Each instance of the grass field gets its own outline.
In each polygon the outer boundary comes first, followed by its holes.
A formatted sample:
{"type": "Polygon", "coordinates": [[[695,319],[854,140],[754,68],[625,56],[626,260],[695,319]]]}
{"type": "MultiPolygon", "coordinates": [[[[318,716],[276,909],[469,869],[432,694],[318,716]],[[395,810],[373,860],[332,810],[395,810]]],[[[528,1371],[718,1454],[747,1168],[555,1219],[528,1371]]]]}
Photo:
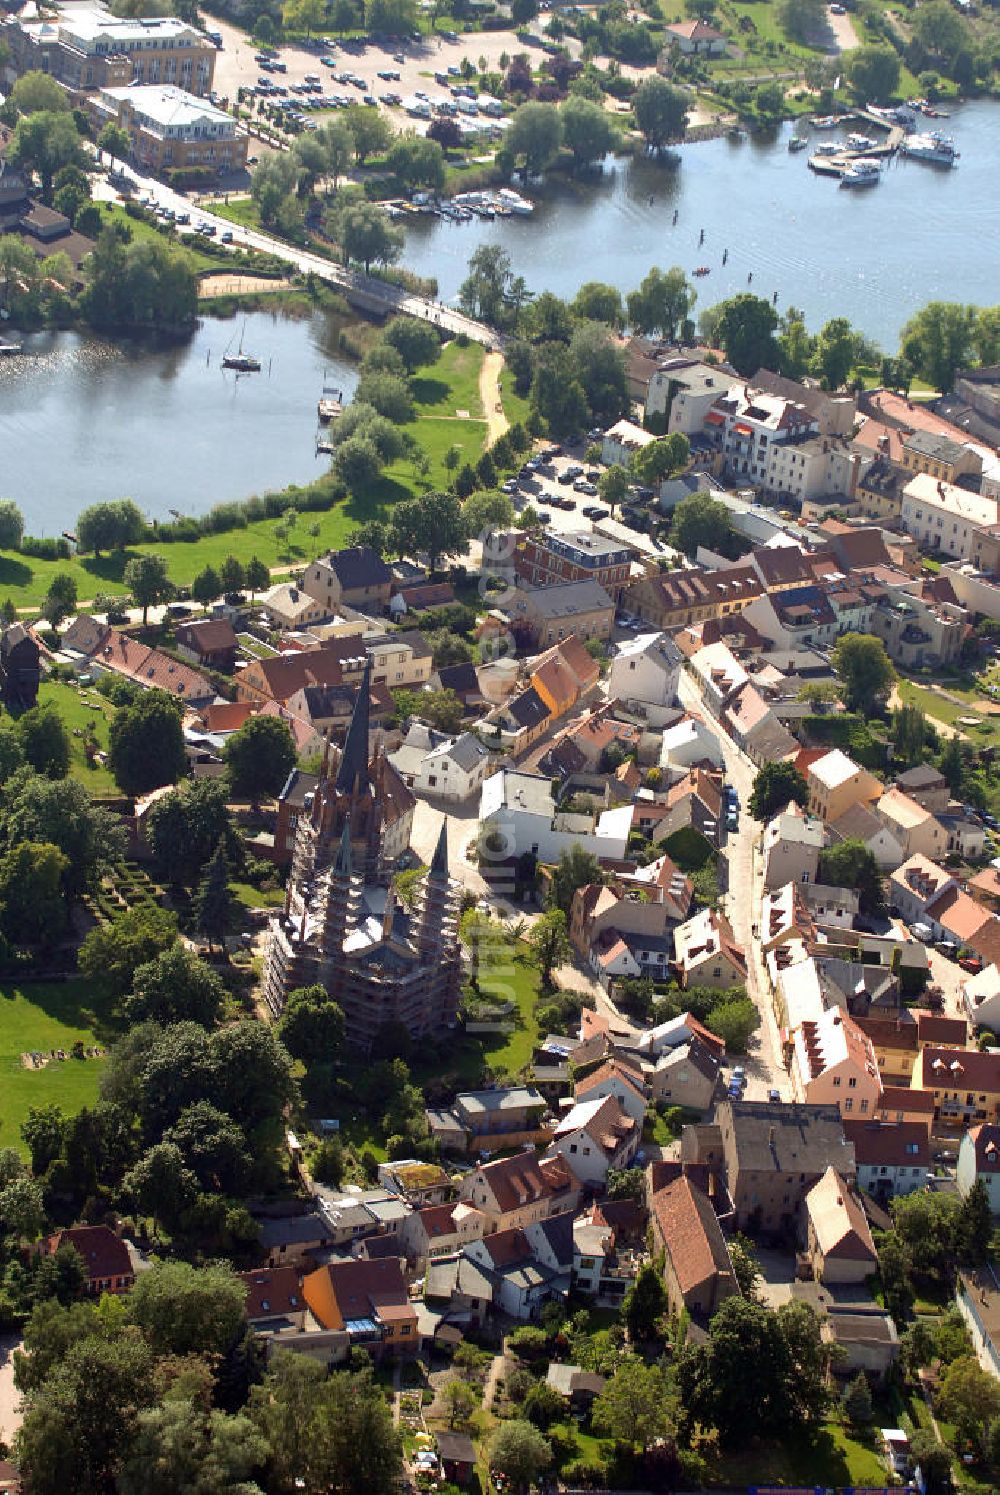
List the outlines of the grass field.
{"type": "Polygon", "coordinates": [[[984,714],[985,701],[976,694],[960,705],[943,697],[939,693],[901,678],[897,688],[904,703],[918,706],[928,716],[952,726],[964,733],[979,747],[1000,745],[1000,716],[988,716],[984,714]],[[966,727],[959,724],[963,718],[975,719],[981,724],[976,727],[966,727]]]}
{"type": "Polygon", "coordinates": [[[27,1156],[19,1130],[30,1108],[55,1103],[69,1116],[96,1101],[104,1060],[56,1060],[41,1070],[28,1070],[19,1063],[22,1052],[62,1049],[68,1053],[77,1040],[89,1046],[95,1043],[96,1014],[88,1006],[88,993],[83,983],[0,985],[0,1146],[17,1148],[27,1156]]]}
{"type": "Polygon", "coordinates": [[[804,1432],[728,1454],[721,1453],[709,1461],[709,1484],[720,1484],[733,1489],[749,1485],[788,1483],[815,1486],[884,1486],[886,1481],[885,1465],[873,1448],[856,1440],[839,1421],[829,1421],[821,1426],[813,1438],[804,1432]]]}
{"type": "Polygon", "coordinates": [[[81,781],[93,795],[118,793],[118,787],[110,768],[88,764],[82,737],[72,736],[75,730],[86,732],[89,725],[93,723],[94,734],[102,750],[107,752],[110,727],[116,708],[106,700],[99,706],[84,698],[82,693],[67,683],[43,680],[39,689],[39,704],[53,704],[71,735],[70,776],[81,781]]]}
{"type": "MultiPolygon", "coordinates": [[[[116,223],[129,229],[133,243],[145,240],[156,240],[162,242],[174,242],[172,236],[141,220],[133,218],[127,214],[120,205],[103,202],[99,204],[103,217],[108,224],[116,223]]],[[[195,271],[213,270],[217,271],[226,269],[226,262],[217,256],[206,255],[192,245],[188,245],[184,240],[177,240],[178,245],[184,248],[185,253],[195,271]]]]}
{"type": "Polygon", "coordinates": [[[535,1008],[540,989],[539,973],[526,945],[522,942],[511,950],[512,958],[496,970],[484,969],[479,977],[479,990],[484,998],[513,999],[517,1010],[514,1029],[509,1035],[488,1039],[483,1044],[484,1056],[491,1067],[516,1074],[529,1062],[539,1036],[535,1008]]]}
{"type": "MultiPolygon", "coordinates": [[[[22,610],[40,606],[56,573],[68,573],[75,579],[81,604],[101,592],[124,592],[122,577],[127,560],[135,553],[159,553],[166,558],[171,581],[185,587],[209,564],[217,568],[229,554],[245,562],[254,555],[271,568],[300,565],[323,550],[342,546],[349,531],[358,524],[386,513],[395,504],[423,490],[411,463],[403,461],[390,466],[370,491],[354,495],[323,512],[302,512],[287,541],[279,541],[275,533],[282,521],[273,519],[187,542],[141,544],[125,552],[48,562],[9,551],[0,551],[0,599],[8,598],[22,610]],[[308,533],[313,523],[320,526],[316,538],[308,533]]],[[[449,476],[443,458],[451,445],[460,446],[463,460],[476,461],[485,446],[486,430],[478,384],[484,350],[473,343],[464,348],[449,342],[437,364],[417,374],[416,418],[408,428],[430,459],[429,485],[442,486],[449,476]],[[456,416],[457,410],[468,410],[469,419],[456,416]]],[[[289,503],[295,503],[296,488],[286,489],[289,503]]]]}

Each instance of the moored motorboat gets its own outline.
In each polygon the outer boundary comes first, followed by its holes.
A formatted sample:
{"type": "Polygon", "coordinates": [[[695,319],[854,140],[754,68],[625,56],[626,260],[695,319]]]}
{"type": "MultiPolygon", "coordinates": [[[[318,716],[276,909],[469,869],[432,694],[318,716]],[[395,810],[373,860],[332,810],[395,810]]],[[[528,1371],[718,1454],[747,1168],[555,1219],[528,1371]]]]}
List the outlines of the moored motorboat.
{"type": "Polygon", "coordinates": [[[959,156],[952,139],[937,131],[911,135],[901,145],[902,154],[907,157],[928,162],[936,165],[953,166],[959,156]]]}
{"type": "Polygon", "coordinates": [[[842,175],[840,181],[840,186],[849,188],[874,186],[878,184],[881,178],[879,167],[872,162],[864,160],[855,160],[842,175]]]}

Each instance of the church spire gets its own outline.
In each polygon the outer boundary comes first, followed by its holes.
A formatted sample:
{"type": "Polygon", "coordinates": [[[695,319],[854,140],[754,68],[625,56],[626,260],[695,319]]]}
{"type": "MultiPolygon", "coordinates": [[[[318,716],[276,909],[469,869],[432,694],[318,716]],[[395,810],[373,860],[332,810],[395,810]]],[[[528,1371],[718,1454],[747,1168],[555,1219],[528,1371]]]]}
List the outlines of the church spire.
{"type": "Polygon", "coordinates": [[[430,867],[429,876],[437,880],[447,880],[449,875],[448,860],[447,827],[447,818],[443,816],[437,842],[430,867]]]}
{"type": "Polygon", "coordinates": [[[371,655],[367,655],[366,661],[353,713],[346,737],[334,789],[339,793],[353,794],[359,786],[366,786],[369,748],[370,691],[372,666],[371,655]]]}
{"type": "Polygon", "coordinates": [[[353,870],[350,836],[350,820],[348,816],[345,820],[339,849],[334,868],[335,875],[339,877],[350,878],[353,870]]]}

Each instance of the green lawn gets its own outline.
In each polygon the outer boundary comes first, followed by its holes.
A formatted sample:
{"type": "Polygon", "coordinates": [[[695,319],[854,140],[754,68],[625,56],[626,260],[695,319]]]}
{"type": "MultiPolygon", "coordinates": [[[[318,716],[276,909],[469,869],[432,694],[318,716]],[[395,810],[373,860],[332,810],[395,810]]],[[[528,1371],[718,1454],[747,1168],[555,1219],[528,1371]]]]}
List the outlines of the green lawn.
{"type": "Polygon", "coordinates": [[[183,238],[177,238],[170,232],[162,230],[142,220],[131,217],[120,205],[103,202],[99,204],[106,223],[116,223],[128,229],[133,241],[152,240],[175,242],[183,248],[195,272],[210,270],[223,270],[227,268],[225,261],[220,261],[219,257],[206,255],[183,238]]]}
{"type": "Polygon", "coordinates": [[[229,890],[244,909],[276,908],[283,905],[286,891],[282,887],[261,891],[249,883],[231,882],[229,890]]]}
{"type": "Polygon", "coordinates": [[[902,678],[898,683],[899,694],[905,703],[919,706],[927,715],[947,724],[956,726],[958,730],[965,732],[977,746],[995,745],[1000,742],[1000,717],[984,715],[985,702],[976,697],[960,705],[943,697],[936,692],[902,678]],[[980,722],[979,727],[966,727],[958,725],[960,718],[974,718],[980,722]]]}
{"type": "Polygon", "coordinates": [[[83,735],[92,724],[100,749],[107,753],[111,721],[117,708],[92,691],[85,692],[68,683],[44,680],[39,687],[39,704],[53,704],[71,735],[70,776],[82,782],[93,795],[118,793],[118,786],[109,768],[90,764],[85,753],[82,736],[73,735],[77,730],[83,735]]]}
{"type": "Polygon", "coordinates": [[[251,197],[233,197],[228,202],[221,200],[208,201],[205,205],[206,211],[242,227],[259,230],[261,226],[257,204],[251,197]]]}
{"type": "Polygon", "coordinates": [[[539,1036],[535,1012],[540,986],[538,970],[525,943],[519,941],[510,961],[498,967],[485,969],[480,973],[479,992],[487,999],[514,1000],[516,1007],[515,1028],[510,1034],[487,1038],[483,1044],[484,1056],[491,1067],[516,1074],[529,1062],[539,1036]]]}
{"type": "Polygon", "coordinates": [[[884,1486],[886,1479],[885,1465],[873,1448],[856,1440],[838,1420],[823,1423],[814,1437],[798,1433],[732,1453],[721,1453],[709,1461],[708,1483],[737,1488],[753,1484],[792,1483],[813,1486],[884,1486]]]}
{"type": "Polygon", "coordinates": [[[471,343],[462,348],[454,339],[445,346],[438,361],[422,370],[418,370],[413,382],[418,416],[455,417],[458,410],[465,410],[472,419],[481,420],[485,417],[479,390],[479,382],[485,350],[479,344],[471,343]]]}
{"type": "Polygon", "coordinates": [[[53,1061],[43,1069],[31,1070],[20,1065],[21,1052],[61,1050],[68,1052],[78,1039],[86,1045],[95,1044],[96,1015],[87,1004],[89,995],[84,983],[75,981],[62,984],[1,985],[0,995],[0,1146],[17,1148],[27,1156],[19,1130],[30,1108],[55,1102],[70,1116],[96,1100],[104,1061],[99,1059],[53,1061]]]}

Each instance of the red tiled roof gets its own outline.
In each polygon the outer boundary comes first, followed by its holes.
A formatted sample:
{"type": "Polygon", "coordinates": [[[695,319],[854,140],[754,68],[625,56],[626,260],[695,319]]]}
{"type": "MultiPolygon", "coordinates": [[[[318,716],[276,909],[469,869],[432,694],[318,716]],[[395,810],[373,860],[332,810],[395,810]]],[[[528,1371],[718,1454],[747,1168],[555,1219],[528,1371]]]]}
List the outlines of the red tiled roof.
{"type": "Polygon", "coordinates": [[[968,1029],[966,1021],[961,1018],[950,1018],[921,1010],[916,1013],[916,1025],[918,1037],[921,1044],[931,1044],[964,1048],[968,1037],[968,1029]]]}
{"type": "Polygon", "coordinates": [[[920,1055],[916,1072],[924,1089],[942,1089],[997,1094],[1000,1090],[1000,1053],[996,1053],[928,1047],[920,1055]]]}
{"type": "Polygon", "coordinates": [[[720,1226],[707,1196],[685,1176],[681,1176],[665,1188],[653,1194],[650,1207],[682,1292],[686,1294],[718,1273],[732,1274],[732,1265],[720,1226]]]}
{"type": "Polygon", "coordinates": [[[294,1267],[289,1265],[276,1266],[239,1274],[247,1289],[246,1316],[251,1320],[299,1311],[304,1307],[301,1273],[294,1267]]]}
{"type": "Polygon", "coordinates": [[[82,1257],[88,1279],[92,1281],[118,1277],[133,1277],[132,1261],[125,1243],[106,1225],[74,1227],[59,1231],[45,1238],[42,1244],[43,1254],[52,1255],[63,1245],[72,1245],[82,1257]]]}
{"type": "Polygon", "coordinates": [[[843,1124],[846,1138],[854,1144],[856,1163],[860,1166],[912,1166],[926,1169],[930,1159],[928,1130],[922,1121],[895,1122],[845,1119],[843,1124]]]}

